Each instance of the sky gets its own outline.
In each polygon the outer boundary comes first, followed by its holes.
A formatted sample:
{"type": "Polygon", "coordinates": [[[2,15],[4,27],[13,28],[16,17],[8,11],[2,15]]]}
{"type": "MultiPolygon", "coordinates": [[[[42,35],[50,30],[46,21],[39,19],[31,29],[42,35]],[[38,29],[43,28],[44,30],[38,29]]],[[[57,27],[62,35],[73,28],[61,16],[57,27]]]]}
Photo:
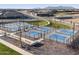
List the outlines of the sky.
{"type": "Polygon", "coordinates": [[[69,7],[67,6],[72,7],[79,8],[79,4],[0,4],[0,8],[5,9],[3,8],[15,9],[21,9],[19,8],[24,9],[28,9],[32,8],[30,9],[35,8],[42,8],[50,6],[56,7],[57,6],[65,6],[69,7]]]}

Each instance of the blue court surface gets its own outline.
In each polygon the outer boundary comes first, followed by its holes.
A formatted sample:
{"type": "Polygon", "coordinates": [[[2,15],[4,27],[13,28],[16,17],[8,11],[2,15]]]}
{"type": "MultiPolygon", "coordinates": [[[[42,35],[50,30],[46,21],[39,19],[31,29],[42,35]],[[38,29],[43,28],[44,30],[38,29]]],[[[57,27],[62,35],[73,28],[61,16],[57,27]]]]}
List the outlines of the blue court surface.
{"type": "Polygon", "coordinates": [[[60,34],[55,33],[50,35],[49,34],[49,39],[60,42],[65,43],[65,41],[67,38],[67,37],[60,34]]]}
{"type": "Polygon", "coordinates": [[[50,28],[48,27],[40,27],[39,29],[42,31],[48,32],[49,30],[50,32],[50,28]]]}
{"type": "Polygon", "coordinates": [[[28,28],[32,26],[32,25],[25,23],[19,22],[15,22],[17,23],[9,23],[4,25],[4,28],[7,28],[8,31],[18,31],[19,29],[28,28]]]}
{"type": "Polygon", "coordinates": [[[8,31],[17,31],[18,30],[18,26],[15,24],[5,24],[5,26],[3,27],[7,28],[8,31]]]}
{"type": "Polygon", "coordinates": [[[64,34],[65,35],[71,36],[75,34],[76,33],[78,32],[76,31],[65,29],[60,29],[59,32],[64,34]]]}
{"type": "Polygon", "coordinates": [[[25,33],[26,35],[27,36],[35,38],[38,38],[42,35],[38,32],[34,31],[29,31],[25,33]]]}
{"type": "Polygon", "coordinates": [[[41,27],[37,28],[39,27],[34,27],[34,29],[35,29],[42,32],[48,32],[52,29],[49,27],[41,27]]]}

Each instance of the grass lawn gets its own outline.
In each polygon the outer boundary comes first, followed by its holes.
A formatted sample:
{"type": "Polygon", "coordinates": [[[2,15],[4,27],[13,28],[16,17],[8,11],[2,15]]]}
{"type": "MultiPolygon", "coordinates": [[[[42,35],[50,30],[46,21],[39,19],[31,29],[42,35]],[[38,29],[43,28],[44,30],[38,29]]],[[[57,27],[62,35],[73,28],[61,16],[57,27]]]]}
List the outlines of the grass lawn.
{"type": "Polygon", "coordinates": [[[71,29],[73,27],[69,25],[68,25],[55,21],[50,21],[50,24],[47,26],[52,27],[53,27],[57,29],[63,28],[66,29],[71,29]]]}
{"type": "Polygon", "coordinates": [[[49,23],[46,21],[42,20],[40,21],[27,21],[27,23],[38,26],[45,26],[49,23]]]}
{"type": "Polygon", "coordinates": [[[21,55],[21,54],[17,52],[6,46],[1,43],[0,44],[0,55],[21,55]]]}
{"type": "Polygon", "coordinates": [[[47,22],[43,20],[39,21],[27,21],[27,23],[38,26],[44,26],[53,27],[57,29],[63,28],[66,29],[71,29],[73,27],[69,25],[68,25],[55,21],[48,21],[51,23],[49,24],[48,23],[49,22],[47,22]],[[48,24],[49,25],[45,25],[47,24],[48,24]]]}

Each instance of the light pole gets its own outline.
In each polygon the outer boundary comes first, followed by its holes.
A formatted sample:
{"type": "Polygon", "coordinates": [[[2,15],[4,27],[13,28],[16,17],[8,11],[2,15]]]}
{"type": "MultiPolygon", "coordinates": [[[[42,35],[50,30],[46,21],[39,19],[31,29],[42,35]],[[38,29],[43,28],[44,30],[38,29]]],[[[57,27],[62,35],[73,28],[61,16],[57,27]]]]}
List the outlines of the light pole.
{"type": "Polygon", "coordinates": [[[74,35],[75,27],[75,23],[73,23],[73,41],[74,39],[74,35]]]}
{"type": "Polygon", "coordinates": [[[22,41],[21,36],[22,38],[22,32],[20,24],[21,25],[19,18],[18,20],[19,24],[18,23],[19,27],[18,28],[20,32],[20,38],[19,36],[20,41],[20,45],[23,49],[22,41]]]}
{"type": "Polygon", "coordinates": [[[23,49],[22,41],[21,36],[22,38],[22,33],[21,29],[19,29],[20,31],[20,45],[23,49]]]}
{"type": "MultiPolygon", "coordinates": [[[[2,28],[5,29],[4,20],[3,22],[2,16],[4,16],[6,11],[7,10],[3,10],[1,15],[2,23],[2,28]],[[4,25],[4,26],[3,27],[3,25],[4,25]]],[[[6,31],[4,31],[4,36],[6,36],[6,31]]]]}

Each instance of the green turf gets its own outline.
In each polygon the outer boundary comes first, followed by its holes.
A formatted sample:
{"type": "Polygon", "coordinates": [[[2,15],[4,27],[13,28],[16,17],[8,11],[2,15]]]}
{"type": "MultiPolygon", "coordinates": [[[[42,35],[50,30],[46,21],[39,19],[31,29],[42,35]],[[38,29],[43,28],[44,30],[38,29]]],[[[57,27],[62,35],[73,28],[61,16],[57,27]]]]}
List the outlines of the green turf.
{"type": "Polygon", "coordinates": [[[21,54],[8,47],[4,45],[1,43],[0,44],[0,55],[21,55],[21,54]]]}
{"type": "Polygon", "coordinates": [[[41,20],[43,21],[27,21],[27,23],[38,26],[44,26],[48,24],[48,22],[46,21],[41,20]]]}
{"type": "Polygon", "coordinates": [[[66,29],[70,29],[71,27],[72,26],[68,25],[55,21],[48,21],[51,23],[47,25],[45,24],[49,23],[43,20],[40,21],[27,21],[27,23],[38,26],[44,26],[53,27],[57,29],[63,28],[66,29]]]}
{"type": "Polygon", "coordinates": [[[57,29],[63,28],[66,29],[71,29],[71,27],[72,26],[68,25],[55,21],[50,21],[50,24],[47,26],[52,27],[53,27],[57,29]]]}

